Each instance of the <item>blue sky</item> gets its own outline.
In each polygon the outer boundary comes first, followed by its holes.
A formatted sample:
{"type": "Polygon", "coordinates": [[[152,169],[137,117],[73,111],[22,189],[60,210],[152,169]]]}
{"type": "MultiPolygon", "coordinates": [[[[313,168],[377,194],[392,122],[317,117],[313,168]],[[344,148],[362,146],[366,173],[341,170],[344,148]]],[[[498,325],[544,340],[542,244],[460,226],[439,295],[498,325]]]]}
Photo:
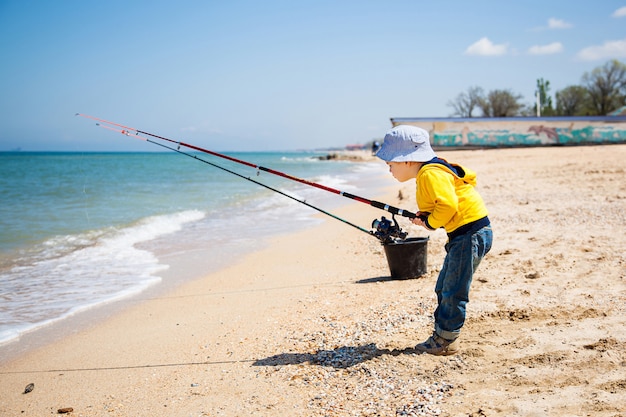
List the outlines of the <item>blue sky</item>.
{"type": "Polygon", "coordinates": [[[485,90],[508,89],[532,103],[537,79],[549,80],[552,94],[569,85],[580,84],[582,75],[614,58],[626,63],[626,0],[580,1],[367,1],[272,1],[113,0],[109,1],[63,0],[0,0],[0,150],[110,151],[154,150],[154,146],[95,127],[93,122],[74,116],[77,111],[219,151],[251,151],[309,149],[365,142],[384,136],[392,117],[448,117],[453,111],[447,103],[470,87],[479,86],[485,90]]]}

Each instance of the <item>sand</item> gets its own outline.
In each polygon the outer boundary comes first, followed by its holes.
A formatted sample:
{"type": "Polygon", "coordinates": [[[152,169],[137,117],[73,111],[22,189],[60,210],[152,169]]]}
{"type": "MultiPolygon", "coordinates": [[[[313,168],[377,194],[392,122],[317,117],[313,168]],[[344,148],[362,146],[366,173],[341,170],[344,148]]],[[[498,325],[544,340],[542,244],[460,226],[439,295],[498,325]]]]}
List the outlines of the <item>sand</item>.
{"type": "MultiPolygon", "coordinates": [[[[410,236],[428,236],[428,272],[419,279],[391,280],[381,245],[375,239],[327,217],[321,226],[273,239],[271,244],[232,266],[186,284],[164,295],[129,304],[117,313],[0,365],[0,416],[44,416],[69,408],[72,416],[438,416],[626,416],[626,186],[624,182],[626,145],[439,152],[440,156],[478,171],[479,189],[488,206],[494,230],[494,245],[475,275],[459,354],[445,357],[418,354],[411,348],[431,334],[435,279],[443,259],[446,236],[441,230],[431,233],[402,222],[410,236]],[[31,392],[23,393],[29,383],[35,384],[31,392]]],[[[399,184],[390,179],[388,192],[376,198],[394,205],[414,210],[413,183],[399,184]]],[[[360,203],[351,203],[336,212],[365,227],[384,213],[360,203]]]]}

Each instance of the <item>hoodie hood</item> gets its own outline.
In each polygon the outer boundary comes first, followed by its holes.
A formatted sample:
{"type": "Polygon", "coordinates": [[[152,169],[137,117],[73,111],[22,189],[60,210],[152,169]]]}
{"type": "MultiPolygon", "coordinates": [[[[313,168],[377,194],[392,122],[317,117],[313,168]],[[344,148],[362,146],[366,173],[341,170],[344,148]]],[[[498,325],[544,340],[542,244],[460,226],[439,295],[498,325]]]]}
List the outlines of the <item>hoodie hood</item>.
{"type": "Polygon", "coordinates": [[[470,169],[462,167],[461,165],[455,164],[450,163],[444,159],[436,157],[424,163],[421,169],[425,169],[436,168],[443,169],[447,171],[451,174],[469,184],[476,187],[477,181],[477,176],[475,172],[470,169]]]}

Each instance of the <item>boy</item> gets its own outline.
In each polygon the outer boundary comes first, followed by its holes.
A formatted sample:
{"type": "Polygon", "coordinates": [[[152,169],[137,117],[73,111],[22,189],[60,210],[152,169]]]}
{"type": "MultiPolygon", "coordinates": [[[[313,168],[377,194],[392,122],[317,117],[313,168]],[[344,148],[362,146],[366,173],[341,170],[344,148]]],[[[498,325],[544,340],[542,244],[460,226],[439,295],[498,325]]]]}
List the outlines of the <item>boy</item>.
{"type": "Polygon", "coordinates": [[[458,338],[466,317],[466,305],[469,300],[469,290],[473,275],[483,257],[489,252],[492,242],[492,232],[487,210],[481,197],[475,189],[476,175],[473,171],[438,158],[430,146],[428,133],[423,129],[414,126],[400,125],[387,132],[382,146],[375,155],[388,163],[392,175],[401,183],[416,178],[416,199],[419,212],[418,216],[411,222],[432,231],[443,226],[448,235],[448,241],[445,246],[446,256],[435,287],[438,301],[438,305],[434,313],[435,327],[432,337],[414,347],[417,351],[437,355],[450,355],[459,352],[459,343],[458,338]]]}

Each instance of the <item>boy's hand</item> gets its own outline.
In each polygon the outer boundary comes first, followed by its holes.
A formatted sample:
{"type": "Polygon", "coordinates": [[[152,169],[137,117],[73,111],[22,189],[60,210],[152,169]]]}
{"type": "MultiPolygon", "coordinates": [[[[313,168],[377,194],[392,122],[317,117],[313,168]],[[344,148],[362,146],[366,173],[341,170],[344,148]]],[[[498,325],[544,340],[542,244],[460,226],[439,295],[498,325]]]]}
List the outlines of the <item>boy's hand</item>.
{"type": "Polygon", "coordinates": [[[426,224],[426,222],[427,218],[430,213],[419,211],[421,212],[418,212],[415,218],[411,219],[411,222],[416,225],[421,226],[427,229],[427,230],[431,230],[426,224]]]}

